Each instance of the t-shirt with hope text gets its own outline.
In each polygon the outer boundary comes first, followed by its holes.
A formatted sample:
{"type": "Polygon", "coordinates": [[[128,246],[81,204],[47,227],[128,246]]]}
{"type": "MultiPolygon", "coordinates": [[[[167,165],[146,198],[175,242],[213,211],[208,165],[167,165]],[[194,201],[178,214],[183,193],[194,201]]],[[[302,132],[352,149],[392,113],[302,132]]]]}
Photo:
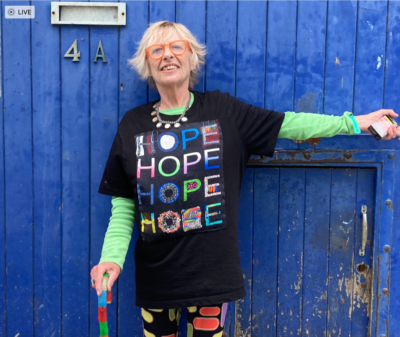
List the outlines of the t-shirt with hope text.
{"type": "Polygon", "coordinates": [[[136,212],[136,222],[139,235],[135,248],[136,276],[136,306],[161,309],[218,304],[233,301],[246,296],[240,264],[238,238],[238,219],[239,199],[243,176],[250,154],[272,156],[284,114],[248,104],[228,94],[218,91],[194,92],[194,102],[186,113],[187,122],[181,122],[180,128],[157,129],[152,115],[154,102],[139,106],[127,112],[121,121],[110,152],[98,192],[114,196],[134,199],[136,212]]]}

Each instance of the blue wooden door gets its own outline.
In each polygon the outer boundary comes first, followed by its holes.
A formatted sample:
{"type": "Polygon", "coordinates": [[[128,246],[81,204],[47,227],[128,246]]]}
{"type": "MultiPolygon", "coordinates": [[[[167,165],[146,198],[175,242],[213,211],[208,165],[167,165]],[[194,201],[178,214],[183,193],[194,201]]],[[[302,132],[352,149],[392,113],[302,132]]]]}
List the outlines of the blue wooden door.
{"type": "Polygon", "coordinates": [[[240,233],[243,275],[247,289],[247,297],[231,309],[235,316],[235,326],[227,327],[226,331],[236,336],[368,336],[371,313],[371,288],[373,284],[373,262],[372,249],[375,209],[375,187],[376,171],[372,169],[357,168],[301,167],[279,168],[248,168],[244,180],[240,216],[240,233]],[[368,238],[364,256],[360,256],[362,220],[361,209],[363,205],[367,206],[368,238]]]}

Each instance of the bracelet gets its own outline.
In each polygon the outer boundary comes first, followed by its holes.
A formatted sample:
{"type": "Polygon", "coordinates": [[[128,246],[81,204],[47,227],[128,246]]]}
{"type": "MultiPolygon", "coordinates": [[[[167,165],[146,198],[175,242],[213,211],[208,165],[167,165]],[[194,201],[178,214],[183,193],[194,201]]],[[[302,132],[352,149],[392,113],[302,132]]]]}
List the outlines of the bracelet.
{"type": "Polygon", "coordinates": [[[354,130],[356,134],[360,134],[361,132],[361,131],[357,122],[353,114],[347,116],[352,120],[354,130]]]}

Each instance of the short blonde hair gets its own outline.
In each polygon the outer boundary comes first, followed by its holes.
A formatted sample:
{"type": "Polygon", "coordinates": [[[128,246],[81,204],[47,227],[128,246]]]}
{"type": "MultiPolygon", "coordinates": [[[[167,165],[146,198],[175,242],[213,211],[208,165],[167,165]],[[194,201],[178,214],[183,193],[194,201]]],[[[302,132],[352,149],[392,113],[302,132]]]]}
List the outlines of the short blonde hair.
{"type": "Polygon", "coordinates": [[[145,31],[141,40],[137,51],[131,59],[128,59],[128,63],[137,71],[141,79],[148,81],[149,85],[157,89],[155,82],[152,76],[150,76],[150,70],[146,60],[145,48],[160,42],[168,41],[175,31],[177,33],[181,36],[181,38],[188,41],[193,52],[191,55],[191,62],[195,64],[195,69],[190,73],[189,86],[189,90],[193,89],[193,85],[197,83],[201,68],[205,63],[206,48],[204,44],[199,43],[192,33],[182,24],[168,21],[161,21],[151,24],[145,31]]]}

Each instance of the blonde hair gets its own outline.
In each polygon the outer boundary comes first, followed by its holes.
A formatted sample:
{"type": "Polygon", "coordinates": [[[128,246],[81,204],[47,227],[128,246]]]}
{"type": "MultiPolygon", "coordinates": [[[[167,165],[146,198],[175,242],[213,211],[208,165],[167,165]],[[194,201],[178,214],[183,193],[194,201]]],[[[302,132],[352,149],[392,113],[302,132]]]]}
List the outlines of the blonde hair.
{"type": "Polygon", "coordinates": [[[132,58],[127,60],[131,67],[137,71],[141,79],[148,81],[149,85],[157,89],[154,79],[150,74],[150,70],[146,60],[145,49],[148,47],[161,41],[168,41],[175,31],[177,33],[181,36],[181,38],[188,41],[193,52],[191,55],[191,61],[195,66],[194,70],[191,70],[189,82],[189,89],[193,89],[194,84],[197,83],[201,68],[205,63],[206,48],[204,44],[199,43],[192,33],[182,24],[168,21],[160,21],[152,24],[146,29],[140,42],[138,49],[132,58]]]}

